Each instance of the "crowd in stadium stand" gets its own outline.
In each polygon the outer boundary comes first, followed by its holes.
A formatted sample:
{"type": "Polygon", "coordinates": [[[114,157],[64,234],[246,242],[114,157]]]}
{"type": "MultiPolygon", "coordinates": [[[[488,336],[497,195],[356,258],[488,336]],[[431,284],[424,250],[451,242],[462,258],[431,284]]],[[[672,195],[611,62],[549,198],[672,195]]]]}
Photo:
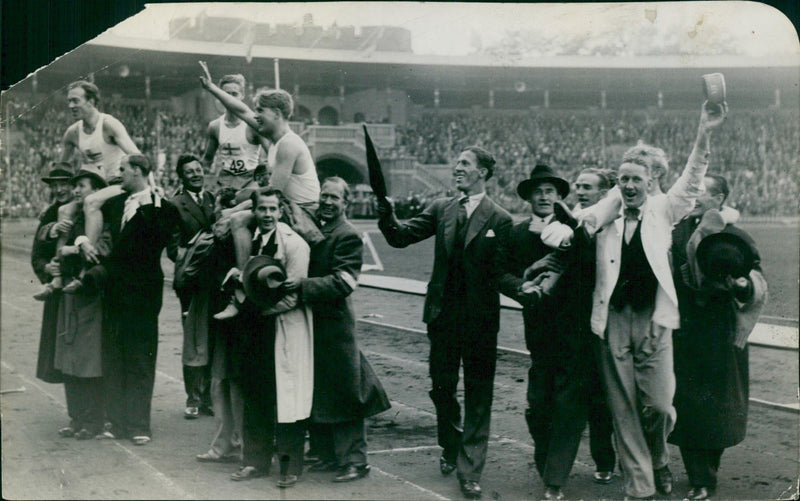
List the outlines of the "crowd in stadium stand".
{"type": "MultiPolygon", "coordinates": [[[[696,111],[542,110],[511,114],[484,110],[465,112],[427,112],[397,128],[398,146],[389,156],[409,156],[421,164],[446,164],[452,161],[463,147],[477,143],[495,154],[498,165],[494,179],[489,184],[489,193],[511,212],[522,212],[525,203],[515,194],[517,182],[527,177],[536,163],[547,163],[568,179],[574,179],[581,168],[592,166],[615,168],[623,150],[640,140],[663,148],[670,157],[670,172],[665,185],[670,186],[684,165],[691,149],[696,127],[696,111]]],[[[800,159],[800,134],[796,110],[767,110],[751,111],[734,109],[729,113],[728,123],[715,133],[714,152],[710,169],[726,176],[734,185],[728,203],[746,215],[792,216],[797,214],[798,187],[796,168],[800,159]]],[[[15,108],[20,117],[12,123],[8,165],[3,157],[3,177],[6,182],[2,200],[2,216],[7,217],[35,217],[48,203],[40,178],[50,162],[60,158],[62,135],[71,121],[62,102],[55,102],[26,112],[26,103],[15,108]]],[[[101,103],[101,110],[119,118],[143,153],[156,160],[160,150],[164,169],[156,174],[166,193],[171,194],[179,186],[173,167],[178,155],[185,152],[202,154],[205,123],[192,117],[173,114],[167,110],[145,107],[144,103],[121,103],[112,101],[101,103]]],[[[393,194],[398,204],[398,214],[408,217],[422,210],[429,201],[447,192],[445,187],[439,191],[393,194]]]]}

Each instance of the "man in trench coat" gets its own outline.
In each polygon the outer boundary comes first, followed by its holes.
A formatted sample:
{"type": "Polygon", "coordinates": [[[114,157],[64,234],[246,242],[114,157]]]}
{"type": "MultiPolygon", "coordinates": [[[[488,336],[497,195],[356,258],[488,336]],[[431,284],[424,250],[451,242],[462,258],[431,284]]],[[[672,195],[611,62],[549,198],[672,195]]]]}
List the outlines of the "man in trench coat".
{"type": "Polygon", "coordinates": [[[303,302],[311,305],[314,315],[314,389],[311,433],[321,460],[310,467],[315,471],[339,469],[335,482],[346,482],[362,478],[368,474],[366,433],[364,419],[388,409],[390,405],[383,388],[368,362],[359,349],[355,337],[355,317],[350,298],[357,285],[363,257],[362,239],[356,229],[346,220],[345,211],[350,198],[350,189],[343,179],[331,176],[322,184],[318,217],[322,224],[322,233],[327,238],[312,249],[309,277],[297,283],[303,302]]]}

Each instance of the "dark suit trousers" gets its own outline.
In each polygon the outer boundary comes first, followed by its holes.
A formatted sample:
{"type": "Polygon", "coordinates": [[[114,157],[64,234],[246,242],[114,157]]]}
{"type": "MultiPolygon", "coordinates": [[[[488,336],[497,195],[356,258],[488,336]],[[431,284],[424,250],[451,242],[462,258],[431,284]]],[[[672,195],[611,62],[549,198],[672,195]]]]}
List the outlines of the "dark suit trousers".
{"type": "Polygon", "coordinates": [[[496,366],[497,332],[482,328],[482,323],[475,313],[469,313],[466,305],[453,304],[457,300],[452,300],[451,304],[432,322],[428,324],[428,335],[431,344],[430,349],[429,367],[432,384],[430,396],[435,406],[437,414],[438,444],[444,449],[443,457],[457,464],[459,479],[479,481],[486,460],[490,427],[491,406],[493,397],[493,383],[496,366]],[[456,397],[460,365],[463,360],[464,372],[464,422],[461,428],[461,410],[456,397]]]}
{"type": "Polygon", "coordinates": [[[243,410],[243,465],[255,467],[265,472],[269,470],[275,450],[276,406],[276,393],[274,352],[275,338],[274,317],[262,317],[251,312],[241,312],[240,316],[246,316],[239,325],[244,329],[244,349],[240,370],[240,383],[244,405],[243,410]]]}
{"type": "Polygon", "coordinates": [[[211,409],[212,405],[210,393],[210,365],[196,367],[192,366],[183,365],[183,375],[185,390],[187,395],[186,404],[187,407],[204,407],[211,409]]]}
{"type": "Polygon", "coordinates": [[[530,344],[531,363],[527,393],[528,407],[525,413],[526,421],[535,445],[534,457],[537,469],[546,485],[560,487],[565,484],[576,457],[582,433],[586,423],[588,408],[587,383],[588,365],[592,360],[588,346],[577,350],[562,344],[542,343],[530,344]]]}
{"type": "Polygon", "coordinates": [[[114,434],[118,437],[151,436],[150,420],[152,395],[154,383],[158,342],[158,315],[162,306],[163,285],[149,289],[148,295],[134,294],[127,290],[111,291],[108,309],[109,327],[106,331],[103,346],[103,358],[107,416],[112,425],[114,434]]]}
{"type": "Polygon", "coordinates": [[[714,489],[717,485],[717,474],[724,449],[692,449],[680,447],[681,455],[686,469],[690,484],[694,488],[704,487],[714,489]]]}
{"type": "Polygon", "coordinates": [[[359,466],[367,464],[367,445],[364,418],[351,421],[332,423],[310,423],[310,429],[315,450],[323,461],[335,461],[339,467],[345,467],[351,465],[359,466]]]}
{"type": "Polygon", "coordinates": [[[599,337],[592,335],[592,358],[590,362],[589,389],[589,403],[588,414],[591,455],[596,466],[596,471],[615,471],[616,456],[612,441],[613,423],[604,388],[600,368],[600,345],[602,341],[599,337]]]}
{"type": "Polygon", "coordinates": [[[68,414],[71,420],[70,427],[77,431],[85,429],[96,435],[103,431],[104,417],[103,381],[101,377],[94,378],[86,378],[63,375],[68,414]]]}

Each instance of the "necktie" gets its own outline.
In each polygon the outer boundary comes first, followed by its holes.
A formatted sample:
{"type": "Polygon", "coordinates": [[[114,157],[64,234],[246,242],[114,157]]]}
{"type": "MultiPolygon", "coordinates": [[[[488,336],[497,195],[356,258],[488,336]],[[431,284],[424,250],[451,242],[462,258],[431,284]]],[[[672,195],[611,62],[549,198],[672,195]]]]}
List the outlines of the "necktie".
{"type": "Polygon", "coordinates": [[[637,208],[624,208],[625,220],[625,233],[624,235],[626,243],[630,243],[630,241],[634,234],[639,221],[638,217],[639,217],[640,210],[637,208]]]}
{"type": "Polygon", "coordinates": [[[458,203],[459,203],[458,209],[457,224],[457,228],[462,228],[465,224],[467,220],[467,215],[466,204],[468,200],[468,196],[463,198],[459,199],[458,203]]]}

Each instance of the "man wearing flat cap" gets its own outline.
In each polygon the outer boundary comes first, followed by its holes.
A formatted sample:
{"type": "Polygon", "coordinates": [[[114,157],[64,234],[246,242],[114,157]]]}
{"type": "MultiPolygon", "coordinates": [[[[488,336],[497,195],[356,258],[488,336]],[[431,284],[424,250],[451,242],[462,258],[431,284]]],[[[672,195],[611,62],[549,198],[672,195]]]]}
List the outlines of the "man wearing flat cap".
{"type": "Polygon", "coordinates": [[[691,488],[686,499],[707,499],[717,486],[717,475],[723,450],[741,442],[745,437],[748,407],[749,365],[746,339],[754,326],[766,297],[766,283],[760,269],[758,252],[751,237],[733,224],[735,220],[726,220],[722,206],[729,193],[727,180],[720,175],[708,174],[704,179],[705,193],[698,198],[695,209],[674,228],[672,235],[672,267],[682,326],[673,333],[674,365],[676,384],[674,403],[679,419],[668,441],[679,446],[691,488]]]}
{"type": "MultiPolygon", "coordinates": [[[[61,276],[58,261],[54,260],[57,240],[60,234],[66,233],[71,227],[72,221],[57,222],[59,208],[72,200],[72,187],[70,183],[73,173],[68,163],[56,163],[42,180],[50,187],[52,203],[40,216],[31,253],[31,264],[36,275],[43,284],[50,282],[54,276],[61,276]]],[[[48,383],[59,383],[63,380],[60,371],[53,368],[58,307],[60,299],[60,292],[45,298],[37,363],[36,377],[48,383]]]]}
{"type": "Polygon", "coordinates": [[[527,393],[528,407],[525,412],[525,418],[535,445],[534,456],[536,467],[545,485],[545,499],[563,499],[562,488],[568,477],[576,456],[582,432],[587,421],[589,387],[587,379],[592,364],[588,310],[591,304],[591,271],[584,273],[585,267],[576,262],[567,267],[555,287],[539,300],[533,301],[526,288],[525,270],[535,262],[544,258],[553,250],[542,241],[542,231],[554,218],[554,208],[569,192],[569,183],[554,172],[548,165],[535,165],[529,177],[518,184],[517,191],[519,196],[530,203],[533,212],[530,217],[514,225],[510,231],[503,254],[506,259],[505,271],[500,280],[500,292],[522,303],[526,344],[531,360],[527,393]]]}
{"type": "Polygon", "coordinates": [[[426,296],[423,319],[427,324],[431,348],[429,365],[433,388],[430,394],[436,408],[439,445],[443,447],[439,470],[446,476],[457,470],[462,493],[469,498],[479,498],[483,492],[478,482],[485,464],[488,445],[499,317],[498,281],[502,260],[498,254],[499,242],[505,238],[511,223],[510,215],[485,195],[485,184],[494,172],[495,160],[491,153],[478,146],[471,146],[461,152],[454,168],[455,187],[460,192],[456,197],[436,199],[418,216],[401,223],[394,215],[391,203],[379,205],[379,227],[390,246],[401,248],[436,235],[434,264],[426,296]],[[464,366],[464,383],[465,403],[463,429],[461,425],[461,409],[455,396],[462,359],[464,366]]]}

